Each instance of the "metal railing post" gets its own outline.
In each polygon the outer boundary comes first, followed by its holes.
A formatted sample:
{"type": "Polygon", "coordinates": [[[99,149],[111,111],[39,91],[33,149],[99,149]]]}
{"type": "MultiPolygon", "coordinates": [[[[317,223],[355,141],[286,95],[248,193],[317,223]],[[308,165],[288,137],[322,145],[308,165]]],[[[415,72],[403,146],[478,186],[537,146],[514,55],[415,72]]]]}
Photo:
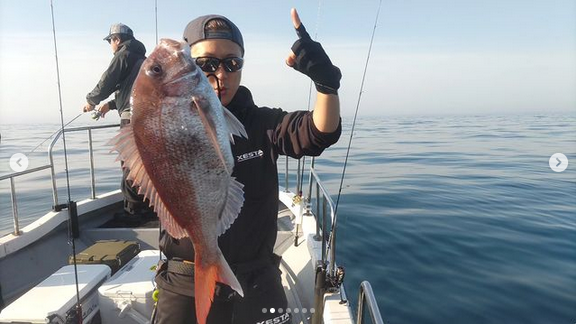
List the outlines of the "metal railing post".
{"type": "Polygon", "coordinates": [[[299,195],[301,191],[301,169],[300,171],[301,165],[301,159],[298,159],[297,166],[297,177],[295,194],[299,195]]]}
{"type": "Polygon", "coordinates": [[[326,237],[327,233],[326,226],[326,213],[327,201],[325,196],[323,196],[322,201],[322,243],[321,248],[322,246],[322,258],[323,264],[326,260],[325,256],[326,254],[326,241],[327,243],[326,237]]]}
{"type": "Polygon", "coordinates": [[[321,239],[323,238],[320,235],[319,213],[320,207],[319,194],[319,185],[320,184],[316,183],[316,214],[315,212],[316,218],[316,232],[314,238],[317,241],[321,239]]]}
{"type": "Polygon", "coordinates": [[[95,177],[94,164],[93,148],[92,141],[92,133],[91,129],[88,129],[89,147],[89,159],[90,163],[91,189],[91,198],[94,199],[96,198],[95,177]]]}
{"type": "Polygon", "coordinates": [[[314,180],[313,173],[312,175],[314,167],[315,159],[316,158],[312,157],[311,165],[310,169],[309,182],[308,194],[306,199],[307,204],[310,204],[311,202],[312,190],[312,185],[314,180]]]}
{"type": "Polygon", "coordinates": [[[288,186],[289,184],[289,179],[288,181],[289,174],[289,170],[288,165],[289,161],[288,160],[288,156],[286,156],[285,171],[285,192],[288,192],[289,190],[288,186]]]}
{"type": "Polygon", "coordinates": [[[364,303],[368,308],[368,309],[372,323],[377,324],[384,324],[373,291],[369,282],[367,281],[363,281],[360,286],[359,292],[357,314],[357,319],[356,323],[360,324],[364,323],[364,303]]]}
{"type": "Polygon", "coordinates": [[[14,179],[12,176],[10,179],[11,194],[12,206],[13,215],[14,231],[13,235],[14,234],[16,236],[20,235],[19,226],[18,214],[17,207],[16,196],[14,179]]]}
{"type": "Polygon", "coordinates": [[[53,207],[55,210],[57,205],[58,207],[58,196],[56,180],[56,176],[55,172],[54,163],[51,147],[49,149],[49,156],[50,168],[52,185],[53,199],[53,207]]]}

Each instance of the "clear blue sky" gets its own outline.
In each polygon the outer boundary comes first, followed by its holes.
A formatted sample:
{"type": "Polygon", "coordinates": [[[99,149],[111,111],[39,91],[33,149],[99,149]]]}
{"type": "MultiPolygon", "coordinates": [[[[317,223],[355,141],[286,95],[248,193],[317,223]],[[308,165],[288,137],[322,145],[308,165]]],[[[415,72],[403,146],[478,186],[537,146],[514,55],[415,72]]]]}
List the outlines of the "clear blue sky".
{"type": "MultiPolygon", "coordinates": [[[[384,0],[360,110],[361,115],[484,114],[576,112],[576,1],[572,0],[392,0],[384,0]]],[[[257,104],[293,110],[308,108],[308,79],[285,66],[284,60],[295,38],[289,14],[291,6],[297,8],[305,25],[322,43],[332,59],[343,71],[341,95],[343,116],[351,116],[354,111],[378,1],[321,1],[318,15],[318,1],[158,1],[158,36],[180,39],[184,26],[196,16],[212,13],[225,14],[241,28],[246,42],[246,66],[243,73],[243,83],[253,91],[257,104]]],[[[0,124],[19,122],[54,122],[59,121],[54,52],[49,0],[17,1],[0,0],[0,124]]],[[[78,114],[85,101],[85,96],[94,86],[113,55],[108,44],[103,39],[111,23],[122,22],[131,27],[150,53],[155,45],[154,0],[94,1],[54,0],[65,120],[70,119],[78,114]]],[[[89,116],[83,116],[80,121],[90,122],[89,116]]]]}

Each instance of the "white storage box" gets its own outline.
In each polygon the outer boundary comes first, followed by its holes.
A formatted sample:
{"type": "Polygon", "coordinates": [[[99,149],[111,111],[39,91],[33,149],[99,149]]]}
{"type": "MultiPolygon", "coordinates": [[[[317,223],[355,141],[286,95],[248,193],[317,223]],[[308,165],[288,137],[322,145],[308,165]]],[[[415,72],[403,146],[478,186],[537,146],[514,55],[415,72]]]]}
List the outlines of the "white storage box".
{"type": "Polygon", "coordinates": [[[159,250],[143,250],[116,273],[103,285],[98,290],[102,324],[127,324],[138,323],[140,324],[149,323],[153,311],[154,303],[152,296],[155,287],[154,283],[155,271],[155,267],[159,260],[159,250]]]}
{"type": "MultiPolygon", "coordinates": [[[[66,319],[66,314],[76,306],[76,290],[74,270],[74,265],[68,265],[63,267],[2,310],[0,314],[0,323],[9,323],[13,322],[24,323],[64,323],[66,319]]],[[[83,315],[83,323],[89,323],[98,312],[98,299],[97,288],[110,276],[111,270],[107,265],[77,265],[79,289],[83,315]]]]}

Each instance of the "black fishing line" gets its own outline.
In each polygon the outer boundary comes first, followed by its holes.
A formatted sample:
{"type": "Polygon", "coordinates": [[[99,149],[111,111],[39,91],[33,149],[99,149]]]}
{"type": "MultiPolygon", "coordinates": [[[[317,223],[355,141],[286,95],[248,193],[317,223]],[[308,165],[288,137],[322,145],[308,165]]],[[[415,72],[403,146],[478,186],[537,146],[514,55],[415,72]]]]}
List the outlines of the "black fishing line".
{"type": "Polygon", "coordinates": [[[207,75],[207,79],[208,78],[212,77],[215,78],[218,92],[218,97],[221,103],[221,94],[220,79],[213,73],[211,73],[207,75]]]}
{"type": "MultiPolygon", "coordinates": [[[[54,13],[53,0],[50,0],[51,15],[52,23],[55,57],[57,80],[59,103],[61,127],[63,143],[65,166],[67,188],[68,200],[68,208],[69,214],[71,209],[71,198],[69,174],[68,166],[67,153],[66,138],[64,130],[64,122],[62,98],[58,56],[56,36],[54,13]]],[[[78,323],[82,323],[82,313],[80,299],[78,275],[76,256],[75,240],[71,230],[68,231],[71,239],[73,262],[75,279],[76,297],[76,314],[78,323]]],[[[68,225],[71,229],[71,218],[69,218],[68,225]]]]}
{"type": "MultiPolygon", "coordinates": [[[[372,48],[379,17],[382,1],[380,0],[375,20],[371,38],[368,51],[362,78],[361,84],[354,116],[349,139],[345,160],[341,177],[337,199],[335,205],[334,213],[335,217],[333,223],[331,227],[331,231],[333,234],[337,223],[338,213],[337,214],[340,199],[346,170],[348,160],[356,122],[364,86],[371,52],[372,48]]],[[[335,261],[335,247],[334,242],[335,238],[332,234],[329,239],[330,241],[327,247],[330,249],[333,256],[335,261]]],[[[335,267],[334,263],[331,267],[335,267]]]]}
{"type": "Polygon", "coordinates": [[[337,199],[335,206],[335,213],[336,215],[340,198],[348,160],[352,141],[356,122],[362,95],[370,57],[378,21],[382,0],[380,0],[376,16],[371,38],[369,47],[362,78],[361,84],[354,116],[348,144],[340,183],[339,188],[337,199]]]}

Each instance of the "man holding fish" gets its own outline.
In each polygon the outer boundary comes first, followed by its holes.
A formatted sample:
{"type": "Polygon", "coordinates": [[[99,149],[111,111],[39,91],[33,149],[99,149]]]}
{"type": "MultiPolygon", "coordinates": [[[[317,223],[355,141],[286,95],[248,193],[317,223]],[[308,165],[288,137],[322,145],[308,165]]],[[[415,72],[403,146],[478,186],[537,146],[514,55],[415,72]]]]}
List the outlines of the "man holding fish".
{"type": "Polygon", "coordinates": [[[276,160],[280,154],[298,158],[304,155],[316,156],[339,139],[341,131],[338,91],[341,75],[339,69],[333,65],[319,43],[312,40],[301,23],[296,10],[292,8],[292,21],[299,37],[286,61],[287,65],[309,76],[316,85],[317,93],[314,111],[297,111],[289,113],[280,109],[256,106],[248,89],[240,85],[245,45],[238,27],[226,17],[215,15],[202,16],[191,21],[184,31],[184,44],[164,38],[142,66],[133,90],[133,113],[131,126],[123,129],[113,142],[130,171],[130,177],[153,206],[162,223],[160,246],[168,260],[160,266],[156,279],[159,293],[154,323],[290,323],[290,314],[264,313],[262,309],[286,309],[287,303],[281,281],[279,266],[280,257],[273,253],[277,232],[278,180],[276,160]]]}

